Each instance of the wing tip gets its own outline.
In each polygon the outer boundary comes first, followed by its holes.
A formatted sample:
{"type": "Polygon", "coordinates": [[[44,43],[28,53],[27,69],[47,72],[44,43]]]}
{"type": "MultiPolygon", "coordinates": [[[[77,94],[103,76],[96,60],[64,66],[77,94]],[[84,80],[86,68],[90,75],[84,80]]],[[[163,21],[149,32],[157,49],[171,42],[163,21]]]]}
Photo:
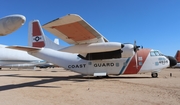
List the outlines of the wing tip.
{"type": "Polygon", "coordinates": [[[60,17],[48,22],[49,23],[45,23],[43,26],[43,28],[45,28],[47,24],[48,24],[58,20],[61,19],[65,18],[66,17],[70,17],[68,16],[73,17],[74,17],[82,19],[80,15],[76,14],[67,14],[67,15],[60,17]]]}

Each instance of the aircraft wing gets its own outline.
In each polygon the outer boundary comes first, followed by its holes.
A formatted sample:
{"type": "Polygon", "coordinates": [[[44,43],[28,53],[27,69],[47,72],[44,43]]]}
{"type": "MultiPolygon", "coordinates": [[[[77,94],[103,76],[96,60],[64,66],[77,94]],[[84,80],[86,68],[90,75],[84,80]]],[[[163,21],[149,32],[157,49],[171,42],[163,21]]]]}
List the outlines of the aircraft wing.
{"type": "Polygon", "coordinates": [[[5,47],[7,48],[19,50],[25,51],[29,52],[30,51],[40,50],[41,48],[34,47],[22,46],[7,46],[9,47],[5,47]]]}
{"type": "Polygon", "coordinates": [[[108,42],[108,40],[97,31],[82,18],[78,15],[74,14],[70,14],[61,18],[56,19],[47,23],[48,24],[43,25],[43,28],[53,34],[60,38],[66,42],[70,44],[82,44],[104,42],[108,42]]]}

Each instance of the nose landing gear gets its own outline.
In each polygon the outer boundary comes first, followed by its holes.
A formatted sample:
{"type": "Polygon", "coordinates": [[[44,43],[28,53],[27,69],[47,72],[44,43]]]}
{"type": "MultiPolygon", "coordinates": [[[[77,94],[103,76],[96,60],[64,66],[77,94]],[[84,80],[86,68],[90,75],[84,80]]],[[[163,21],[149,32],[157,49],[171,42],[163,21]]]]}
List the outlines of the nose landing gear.
{"type": "Polygon", "coordinates": [[[151,73],[152,78],[158,78],[158,73],[151,73]]]}

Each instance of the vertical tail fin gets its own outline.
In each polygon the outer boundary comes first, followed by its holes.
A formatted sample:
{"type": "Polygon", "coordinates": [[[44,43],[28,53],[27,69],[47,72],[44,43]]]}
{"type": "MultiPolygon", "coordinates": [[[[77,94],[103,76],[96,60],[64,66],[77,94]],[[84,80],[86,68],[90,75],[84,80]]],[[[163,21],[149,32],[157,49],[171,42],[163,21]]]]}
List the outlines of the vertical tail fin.
{"type": "Polygon", "coordinates": [[[44,47],[45,47],[45,38],[43,36],[44,34],[41,27],[40,26],[39,21],[32,21],[34,22],[30,22],[29,27],[29,45],[33,47],[41,47],[39,48],[44,47]]]}
{"type": "Polygon", "coordinates": [[[32,47],[37,47],[41,48],[43,47],[50,48],[56,50],[58,50],[62,48],[62,47],[52,41],[47,37],[45,36],[40,23],[39,20],[33,20],[35,21],[31,21],[29,24],[28,40],[28,45],[32,47]]]}
{"type": "Polygon", "coordinates": [[[180,62],[180,51],[179,49],[176,53],[175,57],[178,63],[180,62]]]}

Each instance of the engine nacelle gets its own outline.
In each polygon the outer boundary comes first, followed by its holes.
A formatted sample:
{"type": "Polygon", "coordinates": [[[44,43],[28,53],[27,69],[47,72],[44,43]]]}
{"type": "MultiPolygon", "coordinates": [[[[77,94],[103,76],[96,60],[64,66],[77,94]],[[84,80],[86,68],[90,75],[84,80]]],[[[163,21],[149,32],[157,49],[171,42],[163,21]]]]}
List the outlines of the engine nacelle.
{"type": "Polygon", "coordinates": [[[124,58],[131,57],[135,54],[134,49],[134,45],[132,44],[124,44],[124,47],[120,50],[124,51],[121,53],[121,57],[124,58]]]}
{"type": "Polygon", "coordinates": [[[92,53],[105,52],[117,50],[123,48],[124,46],[123,44],[116,42],[107,42],[103,43],[97,43],[85,44],[77,45],[66,47],[60,50],[61,51],[73,53],[81,53],[79,54],[86,53],[92,53]]]}

